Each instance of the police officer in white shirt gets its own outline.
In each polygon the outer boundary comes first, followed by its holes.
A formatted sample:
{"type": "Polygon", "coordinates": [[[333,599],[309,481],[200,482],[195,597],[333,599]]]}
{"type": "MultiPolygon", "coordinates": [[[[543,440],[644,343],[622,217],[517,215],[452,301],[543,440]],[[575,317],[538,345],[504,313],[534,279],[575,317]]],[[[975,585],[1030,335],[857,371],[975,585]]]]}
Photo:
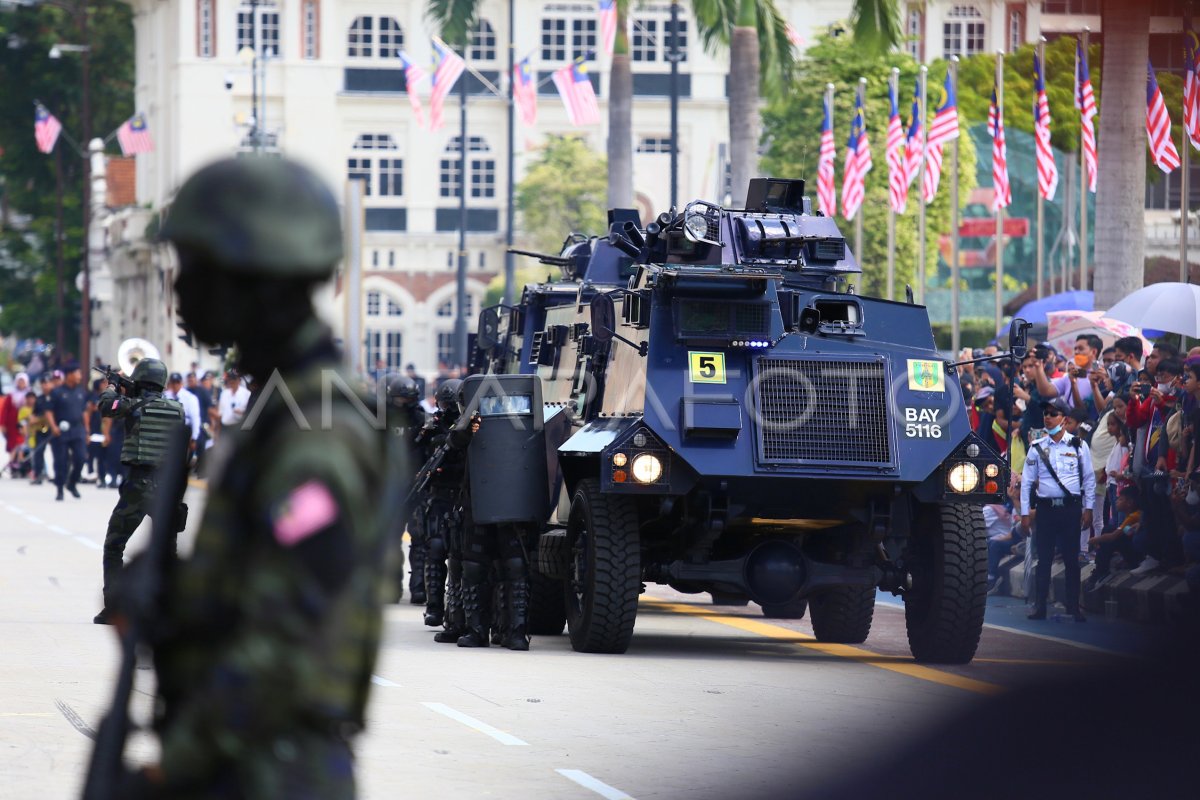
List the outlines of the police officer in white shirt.
{"type": "Polygon", "coordinates": [[[1031,443],[1024,465],[1021,490],[1021,513],[1024,526],[1029,528],[1031,507],[1037,511],[1034,539],[1038,557],[1035,607],[1029,619],[1045,620],[1055,546],[1063,559],[1065,571],[1065,607],[1077,623],[1086,621],[1079,608],[1080,590],[1080,529],[1091,527],[1095,494],[1095,478],[1088,444],[1077,437],[1066,434],[1062,424],[1071,407],[1061,397],[1042,403],[1047,435],[1031,443]],[[1036,496],[1030,497],[1035,486],[1036,496]]]}
{"type": "Polygon", "coordinates": [[[198,398],[183,386],[183,377],[181,373],[175,372],[170,374],[164,396],[178,400],[183,406],[186,423],[191,433],[191,442],[189,446],[189,452],[194,454],[200,436],[202,421],[200,417],[200,406],[198,398]]]}

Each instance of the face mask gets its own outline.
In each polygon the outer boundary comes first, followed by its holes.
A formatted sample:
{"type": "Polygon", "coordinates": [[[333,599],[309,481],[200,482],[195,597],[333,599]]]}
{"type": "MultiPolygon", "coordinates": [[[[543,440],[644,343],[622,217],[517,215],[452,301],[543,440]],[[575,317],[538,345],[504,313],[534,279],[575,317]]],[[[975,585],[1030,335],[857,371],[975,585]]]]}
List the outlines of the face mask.
{"type": "Polygon", "coordinates": [[[1161,382],[1157,384],[1157,388],[1164,394],[1170,393],[1172,390],[1172,383],[1161,383],[1161,382]]]}
{"type": "Polygon", "coordinates": [[[1081,368],[1086,368],[1090,363],[1090,357],[1083,354],[1074,354],[1074,363],[1081,368]]]}
{"type": "Polygon", "coordinates": [[[1189,491],[1186,497],[1186,503],[1193,506],[1200,505],[1200,494],[1193,486],[1189,491]]]}
{"type": "Polygon", "coordinates": [[[1063,428],[1061,423],[1053,428],[1047,429],[1047,434],[1050,436],[1054,436],[1058,434],[1063,428]]]}

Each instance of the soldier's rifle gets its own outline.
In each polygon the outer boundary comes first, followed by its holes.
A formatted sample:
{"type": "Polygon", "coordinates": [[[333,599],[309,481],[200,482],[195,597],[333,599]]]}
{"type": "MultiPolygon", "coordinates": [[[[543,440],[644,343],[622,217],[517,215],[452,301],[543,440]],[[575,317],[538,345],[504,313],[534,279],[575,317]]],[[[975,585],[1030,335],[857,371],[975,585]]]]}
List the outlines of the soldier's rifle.
{"type": "Polygon", "coordinates": [[[124,389],[126,394],[133,395],[136,390],[136,385],[131,379],[123,375],[116,369],[109,365],[101,365],[92,367],[94,371],[99,372],[105,376],[109,383],[124,389]]]}
{"type": "Polygon", "coordinates": [[[128,782],[128,772],[123,759],[126,740],[133,727],[129,706],[134,683],[138,646],[146,643],[159,607],[165,569],[174,552],[174,537],[187,518],[181,501],[186,488],[187,443],[191,432],[181,426],[180,434],[168,443],[168,450],[157,471],[155,495],[151,505],[152,528],[146,551],[124,570],[117,613],[121,620],[119,627],[122,656],[110,708],[101,721],[92,751],[82,800],[118,800],[128,782]]]}

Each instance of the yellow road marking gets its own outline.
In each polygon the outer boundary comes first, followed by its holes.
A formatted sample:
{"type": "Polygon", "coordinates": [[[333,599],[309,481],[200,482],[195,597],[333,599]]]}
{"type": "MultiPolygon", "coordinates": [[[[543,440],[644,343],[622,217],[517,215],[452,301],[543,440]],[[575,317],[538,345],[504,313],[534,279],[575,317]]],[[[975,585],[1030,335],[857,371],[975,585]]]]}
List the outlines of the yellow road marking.
{"type": "Polygon", "coordinates": [[[716,613],[699,607],[643,597],[642,602],[668,611],[698,616],[706,620],[769,638],[787,640],[800,647],[847,659],[922,680],[985,695],[995,695],[1005,692],[1002,686],[937,670],[891,656],[882,655],[861,648],[848,645],[817,642],[814,638],[804,633],[761,621],[716,613]]]}
{"type": "Polygon", "coordinates": [[[1026,659],[990,658],[983,658],[975,657],[974,662],[1020,665],[1055,666],[1084,667],[1088,665],[1087,662],[1081,661],[1026,659]]]}
{"type": "Polygon", "coordinates": [[[194,488],[207,489],[207,480],[202,478],[190,478],[188,481],[188,485],[194,488]]]}

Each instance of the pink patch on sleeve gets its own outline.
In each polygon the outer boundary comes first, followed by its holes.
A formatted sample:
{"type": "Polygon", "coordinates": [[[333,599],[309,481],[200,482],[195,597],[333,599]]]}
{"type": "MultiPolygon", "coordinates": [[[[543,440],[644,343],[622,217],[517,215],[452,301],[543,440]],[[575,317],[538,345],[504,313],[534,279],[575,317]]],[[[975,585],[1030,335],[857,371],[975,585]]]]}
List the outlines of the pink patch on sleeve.
{"type": "Polygon", "coordinates": [[[279,543],[286,547],[294,546],[335,522],[338,517],[338,508],[333,496],[325,485],[315,480],[306,483],[295,489],[277,509],[274,515],[274,536],[279,543]]]}
{"type": "Polygon", "coordinates": [[[114,399],[112,406],[112,410],[116,410],[117,409],[119,404],[119,400],[114,399]]]}

